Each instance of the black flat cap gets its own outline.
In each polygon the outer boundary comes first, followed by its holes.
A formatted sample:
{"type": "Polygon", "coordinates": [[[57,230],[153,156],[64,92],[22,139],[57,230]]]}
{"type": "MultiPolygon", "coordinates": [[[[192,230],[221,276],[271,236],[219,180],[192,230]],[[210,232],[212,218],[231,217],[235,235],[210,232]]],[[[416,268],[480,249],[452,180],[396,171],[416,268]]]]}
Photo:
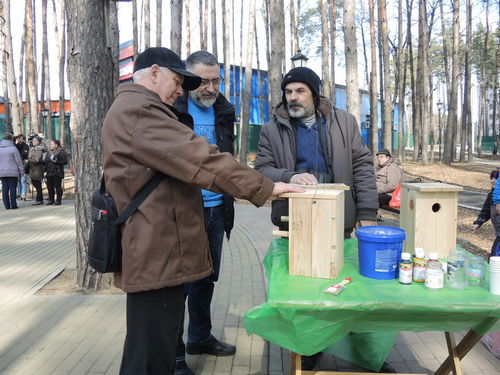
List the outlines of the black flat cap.
{"type": "Polygon", "coordinates": [[[188,90],[194,90],[199,87],[202,78],[186,70],[184,63],[178,55],[169,49],[162,47],[151,47],[143,51],[137,58],[134,64],[134,72],[146,68],[150,67],[155,64],[161,67],[165,67],[183,76],[184,77],[184,81],[182,85],[183,89],[188,90]]]}

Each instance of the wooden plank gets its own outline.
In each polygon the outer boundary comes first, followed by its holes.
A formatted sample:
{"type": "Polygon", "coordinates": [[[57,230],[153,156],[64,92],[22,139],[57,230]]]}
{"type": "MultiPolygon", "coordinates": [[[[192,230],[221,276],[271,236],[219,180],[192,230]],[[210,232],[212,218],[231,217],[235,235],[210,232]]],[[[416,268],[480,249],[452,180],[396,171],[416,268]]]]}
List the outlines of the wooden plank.
{"type": "Polygon", "coordinates": [[[292,199],[289,201],[290,209],[290,225],[289,236],[290,240],[289,247],[289,274],[300,276],[311,276],[311,238],[312,234],[311,217],[311,213],[312,199],[292,199]]]}
{"type": "Polygon", "coordinates": [[[407,237],[404,243],[404,248],[406,252],[414,253],[415,243],[415,201],[416,191],[411,190],[404,188],[401,189],[400,222],[400,228],[405,229],[407,237]]]}
{"type": "Polygon", "coordinates": [[[337,195],[343,194],[343,190],[334,190],[314,189],[309,189],[302,193],[286,193],[280,194],[280,198],[299,198],[304,199],[302,198],[317,199],[336,199],[337,195]]]}
{"type": "Polygon", "coordinates": [[[446,331],[445,333],[447,345],[449,353],[449,357],[451,361],[451,365],[452,369],[454,375],[462,375],[462,373],[460,365],[460,359],[457,352],[456,347],[456,343],[455,338],[453,333],[451,332],[446,331]]]}
{"type": "Polygon", "coordinates": [[[455,191],[461,191],[464,189],[460,186],[443,183],[404,183],[400,185],[406,189],[425,192],[434,192],[455,191]]]}
{"type": "Polygon", "coordinates": [[[335,214],[332,218],[332,223],[331,228],[332,232],[331,267],[331,272],[332,278],[336,278],[343,268],[344,264],[344,221],[345,217],[344,213],[345,207],[345,194],[338,196],[336,201],[332,201],[332,210],[335,214]]]}
{"type": "MultiPolygon", "coordinates": [[[[290,375],[350,375],[367,374],[371,374],[374,372],[355,372],[333,371],[301,371],[301,355],[291,351],[290,366],[290,375]]],[[[397,373],[400,375],[427,375],[420,373],[397,373]]],[[[384,375],[390,375],[390,373],[378,373],[384,375]]]]}
{"type": "Polygon", "coordinates": [[[273,230],[272,233],[273,236],[284,237],[289,237],[289,232],[287,231],[273,230]]]}
{"type": "Polygon", "coordinates": [[[298,186],[303,188],[306,189],[316,190],[320,189],[325,190],[323,189],[330,190],[348,190],[351,188],[350,187],[342,183],[318,183],[320,184],[312,185],[307,185],[293,184],[294,186],[298,186]]]}
{"type": "Polygon", "coordinates": [[[332,221],[331,217],[335,215],[335,213],[332,209],[331,201],[325,200],[320,200],[312,199],[312,206],[311,210],[312,214],[312,223],[313,233],[311,240],[312,256],[311,260],[312,264],[311,277],[326,278],[328,279],[333,278],[330,272],[331,268],[331,255],[332,251],[331,247],[332,243],[332,221]]]}
{"type": "MultiPolygon", "coordinates": [[[[456,345],[456,352],[460,360],[464,358],[467,353],[472,349],[477,342],[479,342],[482,336],[476,334],[473,330],[469,330],[468,332],[462,339],[458,345],[456,345]]],[[[452,369],[452,354],[450,354],[445,360],[434,374],[435,375],[448,375],[452,369]]]]}

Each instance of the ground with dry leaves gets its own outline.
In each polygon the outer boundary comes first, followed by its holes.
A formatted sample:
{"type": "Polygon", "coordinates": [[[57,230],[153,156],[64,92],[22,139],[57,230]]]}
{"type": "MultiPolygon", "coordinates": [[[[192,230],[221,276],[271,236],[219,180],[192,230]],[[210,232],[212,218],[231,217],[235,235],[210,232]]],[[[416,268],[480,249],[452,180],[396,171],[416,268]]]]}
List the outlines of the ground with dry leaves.
{"type": "MultiPolygon", "coordinates": [[[[439,163],[430,164],[425,167],[419,163],[405,161],[402,165],[405,172],[405,178],[410,179],[418,177],[422,178],[423,182],[436,182],[438,181],[461,186],[466,190],[481,192],[486,194],[490,189],[489,173],[494,167],[486,165],[474,163],[454,163],[450,166],[439,163]]],[[[490,222],[485,223],[477,234],[472,232],[472,224],[479,212],[459,207],[458,212],[458,225],[457,232],[459,244],[476,254],[486,257],[489,252],[493,241],[495,237],[494,229],[490,222]]],[[[394,214],[384,211],[380,211],[382,217],[390,218],[394,220],[399,220],[399,215],[394,214]]]]}

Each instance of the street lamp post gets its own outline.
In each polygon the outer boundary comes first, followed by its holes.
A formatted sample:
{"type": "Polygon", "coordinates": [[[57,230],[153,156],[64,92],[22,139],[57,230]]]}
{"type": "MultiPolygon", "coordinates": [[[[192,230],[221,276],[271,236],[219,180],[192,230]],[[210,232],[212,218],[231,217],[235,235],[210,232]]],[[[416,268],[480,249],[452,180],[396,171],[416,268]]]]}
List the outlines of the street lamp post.
{"type": "Polygon", "coordinates": [[[438,113],[438,117],[439,137],[439,141],[438,139],[439,147],[439,158],[441,161],[442,151],[442,124],[441,111],[443,104],[440,99],[437,103],[438,113]]]}
{"type": "Polygon", "coordinates": [[[298,49],[296,54],[292,57],[291,58],[292,64],[294,68],[306,66],[308,59],[308,57],[303,54],[302,54],[300,49],[298,49]]]}
{"type": "Polygon", "coordinates": [[[43,119],[43,130],[44,134],[47,134],[47,118],[49,111],[46,107],[43,107],[41,110],[42,115],[43,119]]]}

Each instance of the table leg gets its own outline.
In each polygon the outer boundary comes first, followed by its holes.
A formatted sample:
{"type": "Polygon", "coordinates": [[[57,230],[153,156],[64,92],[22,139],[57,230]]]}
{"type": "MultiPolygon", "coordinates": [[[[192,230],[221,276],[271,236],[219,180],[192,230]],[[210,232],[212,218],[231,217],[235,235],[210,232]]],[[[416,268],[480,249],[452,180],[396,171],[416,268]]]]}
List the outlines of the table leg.
{"type": "Polygon", "coordinates": [[[481,338],[482,336],[478,335],[471,329],[456,346],[453,334],[449,332],[445,332],[447,341],[449,353],[450,354],[446,360],[445,360],[434,374],[435,375],[448,375],[452,370],[455,375],[461,374],[460,363],[459,363],[481,338]]]}
{"type": "Polygon", "coordinates": [[[290,375],[302,375],[301,362],[301,355],[291,351],[290,366],[290,375]]]}

